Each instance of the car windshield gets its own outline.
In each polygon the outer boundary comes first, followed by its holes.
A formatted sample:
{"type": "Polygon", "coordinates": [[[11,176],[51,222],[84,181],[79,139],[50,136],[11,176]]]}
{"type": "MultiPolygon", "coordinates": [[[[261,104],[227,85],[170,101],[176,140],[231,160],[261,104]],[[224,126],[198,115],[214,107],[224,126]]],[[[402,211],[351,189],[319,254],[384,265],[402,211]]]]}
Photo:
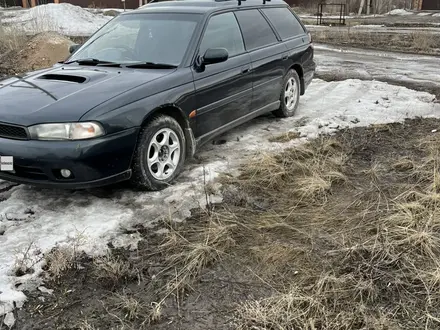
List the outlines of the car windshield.
{"type": "Polygon", "coordinates": [[[69,58],[69,62],[93,59],[95,62],[100,61],[113,62],[122,64],[143,63],[159,63],[177,66],[181,63],[187,49],[196,26],[202,16],[197,14],[175,13],[136,13],[138,14],[121,15],[112,20],[91,37],[74,55],[69,58]]]}

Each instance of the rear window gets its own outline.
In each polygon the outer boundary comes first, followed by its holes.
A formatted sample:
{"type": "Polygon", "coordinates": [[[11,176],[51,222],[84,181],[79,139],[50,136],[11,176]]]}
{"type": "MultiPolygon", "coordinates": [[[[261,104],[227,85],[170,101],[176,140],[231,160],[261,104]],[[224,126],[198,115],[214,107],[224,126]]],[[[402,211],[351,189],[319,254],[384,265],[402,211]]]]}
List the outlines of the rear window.
{"type": "Polygon", "coordinates": [[[251,50],[273,44],[278,41],[272,29],[266,20],[258,10],[245,10],[235,12],[238,21],[241,28],[245,44],[247,50],[251,50]]]}
{"type": "Polygon", "coordinates": [[[262,10],[269,20],[273,25],[279,34],[282,40],[288,39],[300,35],[304,34],[304,30],[302,26],[298,20],[295,16],[288,8],[284,7],[285,8],[266,8],[262,10]]]}

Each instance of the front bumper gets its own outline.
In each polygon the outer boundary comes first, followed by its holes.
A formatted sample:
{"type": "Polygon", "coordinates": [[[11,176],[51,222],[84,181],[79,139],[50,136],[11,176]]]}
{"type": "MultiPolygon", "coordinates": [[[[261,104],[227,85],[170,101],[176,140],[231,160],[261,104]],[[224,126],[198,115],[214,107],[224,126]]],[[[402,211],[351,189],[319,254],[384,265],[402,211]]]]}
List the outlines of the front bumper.
{"type": "Polygon", "coordinates": [[[43,187],[48,187],[74,189],[82,189],[98,187],[126,180],[131,177],[130,165],[138,134],[138,128],[133,128],[96,139],[77,141],[39,141],[31,140],[25,141],[0,138],[0,156],[14,156],[14,169],[15,173],[0,171],[0,179],[43,187]],[[73,174],[73,178],[66,179],[61,177],[59,173],[60,169],[69,169],[73,174]]]}

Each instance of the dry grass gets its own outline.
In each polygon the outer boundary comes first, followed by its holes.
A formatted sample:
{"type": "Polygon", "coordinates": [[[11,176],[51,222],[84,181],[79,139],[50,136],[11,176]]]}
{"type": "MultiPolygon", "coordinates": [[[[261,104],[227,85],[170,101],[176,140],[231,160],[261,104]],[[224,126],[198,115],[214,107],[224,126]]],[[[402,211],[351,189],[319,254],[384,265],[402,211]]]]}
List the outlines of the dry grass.
{"type": "Polygon", "coordinates": [[[401,172],[407,172],[414,169],[415,167],[415,166],[414,162],[410,159],[406,157],[403,157],[393,164],[393,167],[396,171],[401,172]]]}
{"type": "Polygon", "coordinates": [[[269,138],[269,142],[279,142],[283,143],[284,142],[288,142],[292,140],[300,138],[300,132],[290,131],[283,134],[269,138]]]}
{"type": "Polygon", "coordinates": [[[70,246],[66,246],[59,248],[55,249],[46,256],[46,260],[48,265],[48,269],[49,274],[50,274],[56,278],[60,276],[67,270],[73,267],[75,262],[77,261],[77,252],[70,246]]]}
{"type": "MultiPolygon", "coordinates": [[[[311,244],[306,258],[301,257],[306,249],[300,244],[291,244],[283,248],[283,244],[269,249],[253,246],[252,251],[257,251],[259,260],[278,265],[279,258],[284,259],[288,265],[293,263],[289,256],[297,256],[300,270],[295,276],[276,275],[271,278],[281,289],[270,297],[240,303],[235,318],[236,329],[389,329],[414,328],[437,329],[440,324],[438,308],[440,301],[440,195],[438,191],[438,178],[440,160],[438,139],[423,140],[420,144],[427,156],[416,161],[405,157],[388,164],[373,162],[370,168],[362,171],[363,179],[370,182],[382,193],[387,185],[384,179],[388,167],[405,173],[412,172],[406,176],[404,193],[398,194],[399,188],[395,186],[388,200],[378,203],[376,199],[357,200],[352,197],[350,206],[335,216],[331,209],[337,205],[327,203],[326,216],[315,214],[313,208],[308,208],[312,218],[308,240],[311,244]],[[327,251],[317,250],[312,246],[322,246],[327,244],[327,251]],[[313,257],[314,264],[307,263],[313,257]],[[413,180],[413,176],[424,180],[413,180]]],[[[314,174],[310,173],[301,180],[315,182],[314,174]]],[[[320,182],[320,187],[332,186],[331,181],[324,185],[320,182]]],[[[272,264],[268,269],[274,274],[272,264]]]]}
{"type": "Polygon", "coordinates": [[[415,50],[423,52],[429,52],[433,49],[438,47],[438,41],[437,43],[438,36],[434,34],[423,32],[413,32],[410,37],[412,44],[412,46],[415,50]]]}
{"type": "MultiPolygon", "coordinates": [[[[163,242],[160,246],[160,250],[166,257],[166,264],[168,268],[173,269],[174,276],[169,280],[164,289],[164,299],[173,293],[180,294],[186,289],[190,287],[193,280],[198,277],[203,270],[212,263],[221,259],[226,250],[227,250],[236,243],[230,235],[236,225],[227,223],[228,218],[214,213],[208,217],[208,222],[199,228],[192,228],[184,230],[177,230],[171,227],[163,242]]],[[[154,315],[159,314],[160,304],[165,300],[163,299],[156,308],[154,315]]]]}
{"type": "Polygon", "coordinates": [[[46,263],[46,269],[49,275],[56,279],[63,275],[67,270],[71,269],[76,267],[79,260],[81,256],[81,248],[85,243],[87,239],[83,232],[77,232],[66,244],[59,246],[53,249],[48,253],[44,256],[46,263]]]}
{"type": "Polygon", "coordinates": [[[113,298],[113,307],[117,310],[121,311],[124,316],[124,319],[131,321],[138,319],[142,319],[145,320],[148,312],[147,306],[140,300],[134,297],[133,293],[130,294],[126,293],[121,294],[115,294],[113,298]]]}
{"type": "Polygon", "coordinates": [[[290,206],[294,200],[297,204],[319,202],[325,199],[334,184],[346,182],[345,175],[341,172],[346,161],[346,156],[340,144],[336,141],[326,139],[303,145],[280,154],[262,154],[242,168],[242,175],[237,179],[225,180],[226,183],[237,185],[248,194],[257,194],[263,196],[269,200],[276,199],[278,204],[284,203],[290,206]],[[284,192],[283,196],[279,196],[280,191],[284,192]]]}
{"type": "Polygon", "coordinates": [[[12,51],[18,51],[24,47],[28,39],[27,36],[16,29],[6,29],[0,26],[0,55],[12,51]]]}
{"type": "Polygon", "coordinates": [[[138,275],[137,269],[133,269],[131,263],[116,255],[110,253],[105,256],[97,258],[94,261],[95,268],[94,275],[98,281],[106,283],[110,286],[115,286],[119,283],[124,283],[131,279],[136,278],[138,275]]]}
{"type": "Polygon", "coordinates": [[[17,276],[22,276],[28,274],[34,273],[35,269],[33,268],[43,259],[38,252],[39,248],[32,242],[22,249],[16,251],[15,261],[14,268],[14,274],[17,276]]]}
{"type": "Polygon", "coordinates": [[[84,320],[78,323],[77,328],[79,330],[98,330],[97,328],[92,325],[92,324],[88,322],[90,321],[84,320]]]}

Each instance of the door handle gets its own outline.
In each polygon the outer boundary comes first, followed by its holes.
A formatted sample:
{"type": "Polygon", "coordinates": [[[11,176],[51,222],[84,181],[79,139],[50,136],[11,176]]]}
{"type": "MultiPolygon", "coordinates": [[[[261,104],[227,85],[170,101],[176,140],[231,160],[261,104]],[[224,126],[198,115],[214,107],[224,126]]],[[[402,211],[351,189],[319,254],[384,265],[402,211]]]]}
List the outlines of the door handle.
{"type": "Polygon", "coordinates": [[[241,72],[244,73],[248,73],[250,70],[250,66],[245,66],[241,68],[241,72]]]}

